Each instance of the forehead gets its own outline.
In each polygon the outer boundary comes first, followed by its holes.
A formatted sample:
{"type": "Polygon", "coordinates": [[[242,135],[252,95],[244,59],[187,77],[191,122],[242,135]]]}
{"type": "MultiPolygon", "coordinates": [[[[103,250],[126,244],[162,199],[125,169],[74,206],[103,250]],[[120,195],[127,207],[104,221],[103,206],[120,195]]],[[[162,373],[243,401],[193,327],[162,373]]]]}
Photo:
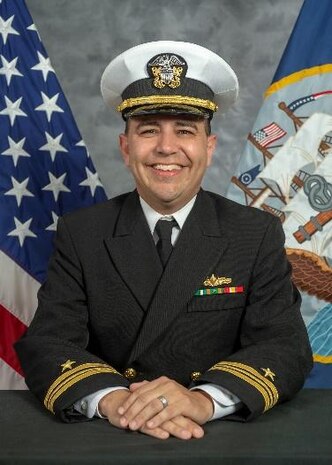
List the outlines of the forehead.
{"type": "Polygon", "coordinates": [[[155,115],[147,115],[128,118],[128,124],[140,125],[149,124],[154,124],[158,125],[166,122],[170,122],[174,124],[184,125],[188,124],[190,125],[194,124],[196,125],[205,124],[205,118],[201,118],[190,115],[159,115],[153,114],[155,115]]]}

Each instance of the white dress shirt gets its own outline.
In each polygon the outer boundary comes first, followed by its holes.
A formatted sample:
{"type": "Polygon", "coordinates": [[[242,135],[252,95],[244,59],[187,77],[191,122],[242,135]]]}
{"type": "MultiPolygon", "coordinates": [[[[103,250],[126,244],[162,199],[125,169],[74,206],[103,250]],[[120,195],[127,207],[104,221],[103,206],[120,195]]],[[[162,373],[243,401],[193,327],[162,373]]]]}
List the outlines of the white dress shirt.
{"type": "MultiPolygon", "coordinates": [[[[150,230],[156,244],[158,240],[158,236],[155,230],[155,226],[159,219],[164,218],[165,220],[174,218],[177,222],[177,226],[173,227],[171,239],[172,245],[175,246],[180,232],[196,200],[196,196],[179,210],[171,215],[162,215],[153,209],[140,197],[140,202],[150,230]]],[[[226,389],[214,384],[206,384],[191,388],[191,390],[203,390],[211,396],[214,407],[214,412],[210,420],[221,418],[234,412],[242,406],[240,399],[226,389]]],[[[120,386],[118,387],[112,387],[103,389],[89,395],[74,403],[74,409],[90,418],[94,416],[102,417],[98,410],[98,404],[102,397],[111,392],[118,389],[128,389],[120,386]]]]}

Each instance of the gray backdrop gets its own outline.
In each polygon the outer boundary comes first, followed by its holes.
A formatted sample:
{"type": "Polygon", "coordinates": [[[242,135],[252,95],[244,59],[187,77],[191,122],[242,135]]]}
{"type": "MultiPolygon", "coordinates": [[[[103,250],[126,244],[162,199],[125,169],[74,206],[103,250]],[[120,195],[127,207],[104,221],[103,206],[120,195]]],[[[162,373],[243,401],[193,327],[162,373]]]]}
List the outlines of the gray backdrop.
{"type": "Polygon", "coordinates": [[[99,91],[100,76],[110,60],[124,50],[141,42],[162,39],[190,41],[208,47],[229,62],[238,75],[240,84],[240,96],[235,106],[224,116],[214,120],[213,129],[218,135],[219,143],[213,163],[205,177],[204,187],[222,194],[226,192],[231,177],[235,170],[244,146],[247,134],[251,129],[262,102],[263,92],[270,83],[280,59],[302,4],[303,0],[167,0],[160,2],[149,0],[25,0],[28,6],[73,112],[77,123],[109,197],[132,189],[133,185],[131,178],[123,164],[117,146],[119,133],[123,127],[121,117],[105,107],[99,91]]]}

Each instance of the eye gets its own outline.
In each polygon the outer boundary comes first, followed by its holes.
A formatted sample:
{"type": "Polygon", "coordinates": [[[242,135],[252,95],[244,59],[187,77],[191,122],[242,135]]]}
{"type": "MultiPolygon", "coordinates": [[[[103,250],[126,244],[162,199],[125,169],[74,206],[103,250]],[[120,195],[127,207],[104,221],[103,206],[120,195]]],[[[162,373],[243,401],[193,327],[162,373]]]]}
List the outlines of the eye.
{"type": "Polygon", "coordinates": [[[139,131],[139,135],[141,135],[148,136],[153,135],[157,133],[157,129],[155,128],[144,128],[139,131]]]}
{"type": "Polygon", "coordinates": [[[194,135],[195,133],[195,131],[191,128],[182,128],[177,131],[179,135],[194,135]]]}

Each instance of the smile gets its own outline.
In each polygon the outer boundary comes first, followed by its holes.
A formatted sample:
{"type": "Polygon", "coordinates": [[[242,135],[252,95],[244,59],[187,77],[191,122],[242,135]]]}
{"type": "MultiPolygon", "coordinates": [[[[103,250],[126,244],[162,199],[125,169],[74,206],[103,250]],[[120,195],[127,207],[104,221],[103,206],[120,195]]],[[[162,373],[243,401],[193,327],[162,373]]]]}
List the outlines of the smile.
{"type": "Polygon", "coordinates": [[[151,166],[156,170],[167,171],[174,171],[174,170],[178,171],[182,169],[182,166],[175,164],[166,164],[168,165],[162,164],[156,164],[151,166]]]}

